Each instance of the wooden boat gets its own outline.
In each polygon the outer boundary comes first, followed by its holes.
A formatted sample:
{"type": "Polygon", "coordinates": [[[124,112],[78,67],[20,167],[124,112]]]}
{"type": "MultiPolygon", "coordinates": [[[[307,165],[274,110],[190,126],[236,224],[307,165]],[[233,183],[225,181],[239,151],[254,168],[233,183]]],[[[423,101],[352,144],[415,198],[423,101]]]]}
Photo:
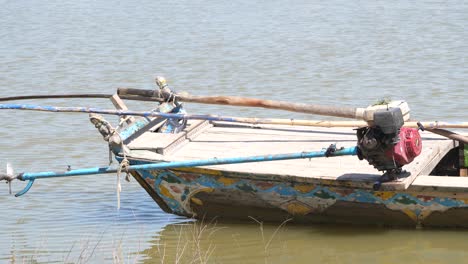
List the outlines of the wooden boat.
{"type": "MultiPolygon", "coordinates": [[[[187,217],[245,220],[251,218],[261,221],[283,221],[290,219],[298,223],[331,223],[399,226],[450,227],[468,227],[468,178],[458,176],[461,169],[466,166],[464,146],[456,142],[424,131],[422,154],[404,168],[407,172],[405,176],[382,184],[377,191],[374,185],[383,173],[353,156],[275,161],[154,170],[137,170],[130,173],[165,212],[187,217]]],[[[320,150],[334,144],[340,147],[356,146],[356,132],[350,128],[323,128],[300,126],[261,125],[199,120],[190,120],[183,130],[173,133],[158,133],[167,120],[159,118],[132,118],[127,126],[119,130],[120,143],[114,144],[113,149],[119,161],[126,160],[132,165],[201,159],[218,159],[241,156],[270,155],[282,153],[320,150]]],[[[118,109],[125,109],[123,102],[117,96],[112,99],[118,109]]]]}
{"type": "MultiPolygon", "coordinates": [[[[157,79],[160,90],[119,89],[118,93],[110,97],[117,110],[107,110],[78,107],[61,107],[26,105],[0,105],[0,109],[14,109],[59,112],[78,112],[93,113],[89,118],[103,136],[119,163],[119,170],[110,167],[91,168],[61,172],[22,173],[15,176],[10,168],[0,178],[10,183],[16,179],[30,182],[17,196],[27,192],[37,178],[63,177],[117,172],[119,179],[122,172],[130,173],[165,212],[182,216],[207,219],[211,218],[235,220],[284,221],[289,219],[298,223],[330,223],[438,227],[468,227],[468,180],[467,176],[468,154],[468,140],[461,135],[438,129],[442,124],[430,125],[422,135],[422,149],[418,130],[401,127],[417,124],[406,122],[410,111],[403,111],[404,103],[394,108],[385,103],[383,110],[339,108],[234,97],[196,97],[173,93],[167,87],[164,80],[157,79]],[[238,118],[186,115],[177,101],[182,99],[189,102],[258,106],[300,112],[324,114],[350,118],[361,118],[366,121],[356,124],[341,122],[344,127],[319,127],[332,126],[330,122],[315,122],[288,120],[238,118]],[[160,101],[159,108],[150,112],[129,112],[122,99],[160,101]],[[116,128],[95,113],[116,114],[123,117],[116,128]],[[403,149],[412,150],[412,157],[404,161],[397,159],[397,152],[403,149]],[[374,139],[381,140],[377,146],[374,139]],[[360,126],[357,132],[352,129],[360,126]]],[[[107,95],[53,95],[54,98],[71,97],[107,97],[107,95]]],[[[467,123],[445,124],[451,127],[468,127],[467,123]]],[[[36,98],[45,96],[12,97],[16,100],[36,98]]],[[[0,98],[5,102],[13,98],[0,98]]]]}

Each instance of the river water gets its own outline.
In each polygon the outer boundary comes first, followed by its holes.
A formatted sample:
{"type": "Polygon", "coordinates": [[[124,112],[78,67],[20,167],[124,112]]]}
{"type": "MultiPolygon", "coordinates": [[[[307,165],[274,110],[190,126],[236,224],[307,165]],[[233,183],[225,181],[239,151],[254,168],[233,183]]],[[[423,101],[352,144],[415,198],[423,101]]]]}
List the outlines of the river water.
{"type": "MultiPolygon", "coordinates": [[[[215,1],[211,0],[149,1],[0,0],[0,97],[17,95],[79,93],[113,93],[117,87],[155,88],[153,78],[157,75],[164,75],[174,89],[200,95],[222,94],[311,103],[357,106],[367,106],[382,98],[406,99],[412,108],[412,118],[420,120],[465,121],[468,108],[463,96],[467,91],[468,67],[468,4],[463,0],[327,1],[303,0],[215,1]]],[[[263,225],[254,221],[243,223],[194,222],[164,213],[134,181],[122,185],[121,209],[117,210],[115,176],[100,175],[69,179],[38,180],[28,194],[20,198],[8,195],[8,185],[0,185],[0,263],[323,263],[464,263],[468,256],[467,230],[426,230],[324,226],[263,225]]],[[[59,170],[107,165],[107,146],[85,115],[11,111],[3,110],[0,114],[3,124],[0,130],[0,164],[11,163],[17,172],[28,171],[59,170]]],[[[318,118],[295,113],[231,107],[187,105],[188,112],[262,117],[297,118],[318,118]]],[[[112,108],[110,101],[95,99],[63,99],[27,102],[63,106],[87,106],[112,108]]],[[[150,109],[153,104],[132,102],[129,107],[138,110],[150,109]]],[[[24,182],[14,182],[13,192],[24,188],[24,182]]]]}

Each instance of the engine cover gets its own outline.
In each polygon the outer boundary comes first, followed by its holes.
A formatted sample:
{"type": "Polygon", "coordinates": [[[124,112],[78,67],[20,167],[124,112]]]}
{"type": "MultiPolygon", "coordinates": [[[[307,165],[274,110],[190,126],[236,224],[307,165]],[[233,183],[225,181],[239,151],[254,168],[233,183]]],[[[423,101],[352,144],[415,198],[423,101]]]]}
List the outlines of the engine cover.
{"type": "Polygon", "coordinates": [[[410,163],[421,153],[422,149],[422,142],[421,137],[417,129],[411,128],[407,128],[403,127],[400,131],[399,138],[400,136],[400,141],[392,148],[388,152],[387,150],[386,156],[389,158],[394,158],[396,163],[402,166],[410,163]]]}

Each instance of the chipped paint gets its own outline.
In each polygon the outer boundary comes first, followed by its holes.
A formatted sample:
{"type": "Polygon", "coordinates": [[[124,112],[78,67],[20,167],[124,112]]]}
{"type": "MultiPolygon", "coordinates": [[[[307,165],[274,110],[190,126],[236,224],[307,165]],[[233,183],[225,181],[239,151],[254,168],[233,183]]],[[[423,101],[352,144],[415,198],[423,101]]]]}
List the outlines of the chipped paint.
{"type": "Polygon", "coordinates": [[[151,186],[155,186],[155,179],[151,178],[145,178],[145,181],[151,186]]]}
{"type": "Polygon", "coordinates": [[[316,188],[314,185],[309,184],[307,185],[295,185],[294,188],[298,191],[302,193],[307,193],[311,191],[316,188]]]}
{"type": "Polygon", "coordinates": [[[304,204],[297,201],[290,202],[292,203],[287,204],[286,209],[291,215],[305,215],[311,212],[312,210],[313,209],[305,204],[304,204]]]}
{"type": "Polygon", "coordinates": [[[191,199],[192,202],[200,206],[203,206],[203,203],[200,199],[193,197],[191,199]]]}
{"type": "Polygon", "coordinates": [[[239,181],[236,179],[229,178],[223,177],[219,177],[217,180],[221,183],[225,185],[223,186],[228,186],[234,184],[239,181]]]}
{"type": "Polygon", "coordinates": [[[420,224],[430,215],[434,212],[442,212],[455,207],[468,207],[468,199],[459,199],[392,191],[377,191],[362,189],[311,184],[300,184],[289,182],[280,182],[265,180],[233,179],[222,176],[217,176],[186,172],[182,173],[165,170],[156,172],[138,171],[147,182],[154,182],[152,187],[174,212],[181,215],[193,216],[194,212],[191,208],[191,203],[201,206],[205,203],[200,197],[195,197],[196,194],[203,192],[210,193],[216,191],[227,196],[233,191],[242,192],[248,195],[254,195],[256,199],[287,212],[292,215],[300,215],[317,214],[323,212],[333,205],[338,201],[383,205],[390,210],[402,212],[416,224],[420,224]]]}
{"type": "Polygon", "coordinates": [[[336,197],[333,194],[328,192],[324,192],[321,190],[317,192],[316,191],[315,196],[316,196],[323,199],[333,199],[333,201],[336,197]]]}
{"type": "Polygon", "coordinates": [[[375,194],[374,195],[385,201],[386,200],[387,200],[395,196],[395,192],[385,191],[377,191],[373,193],[375,194]]]}
{"type": "Polygon", "coordinates": [[[159,185],[159,189],[162,196],[163,195],[165,197],[172,199],[174,199],[174,197],[169,190],[170,189],[168,189],[163,185],[159,185]]]}
{"type": "Polygon", "coordinates": [[[400,210],[404,213],[409,217],[416,223],[418,223],[418,217],[415,211],[411,210],[408,208],[406,209],[400,210]]]}
{"type": "Polygon", "coordinates": [[[147,118],[142,118],[137,120],[133,123],[133,124],[121,131],[119,133],[122,140],[125,140],[143,128],[149,123],[149,119],[147,118]]]}
{"type": "Polygon", "coordinates": [[[173,171],[175,172],[180,171],[185,172],[197,174],[209,175],[218,176],[223,176],[223,172],[218,170],[208,169],[196,167],[189,167],[187,168],[179,168],[176,170],[173,171]]]}
{"type": "Polygon", "coordinates": [[[324,211],[328,208],[336,203],[338,201],[335,199],[324,199],[317,197],[297,197],[296,199],[301,202],[308,205],[313,210],[310,212],[316,213],[320,213],[324,211]]]}
{"type": "Polygon", "coordinates": [[[266,190],[271,188],[274,187],[275,183],[273,182],[260,181],[256,181],[255,184],[256,187],[261,190],[266,190]]]}

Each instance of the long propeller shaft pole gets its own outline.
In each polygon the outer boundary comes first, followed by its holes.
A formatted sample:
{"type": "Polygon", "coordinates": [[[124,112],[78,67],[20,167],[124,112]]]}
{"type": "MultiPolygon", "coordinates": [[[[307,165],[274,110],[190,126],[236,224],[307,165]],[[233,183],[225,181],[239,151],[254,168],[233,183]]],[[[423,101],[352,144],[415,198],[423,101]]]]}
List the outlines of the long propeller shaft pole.
{"type": "MultiPolygon", "coordinates": [[[[357,147],[352,147],[337,149],[333,146],[328,147],[330,148],[319,151],[278,154],[274,154],[254,156],[223,158],[217,158],[183,161],[166,162],[158,163],[153,163],[138,165],[134,165],[124,168],[126,172],[144,170],[158,170],[176,168],[182,168],[204,166],[228,164],[248,163],[285,160],[314,158],[353,155],[357,155],[357,147]]],[[[16,196],[20,196],[24,194],[29,190],[36,179],[40,179],[77,176],[102,174],[117,173],[117,169],[109,167],[97,167],[93,168],[88,168],[59,172],[28,172],[20,174],[16,177],[11,178],[29,182],[25,189],[16,194],[16,196]]]]}
{"type": "MultiPolygon", "coordinates": [[[[186,93],[168,94],[164,94],[164,90],[162,90],[163,96],[161,97],[168,97],[175,96],[178,101],[185,102],[205,104],[225,105],[251,107],[256,107],[279,110],[320,115],[346,118],[359,119],[363,118],[364,109],[360,108],[337,106],[314,105],[314,104],[295,103],[275,100],[266,100],[254,98],[234,96],[197,96],[186,93]]],[[[122,99],[148,101],[156,101],[161,99],[153,90],[148,90],[128,88],[119,88],[117,93],[122,99]]]]}
{"type": "MultiPolygon", "coordinates": [[[[183,93],[177,95],[177,101],[207,104],[230,105],[234,106],[257,107],[290,111],[295,112],[349,118],[361,119],[363,117],[359,115],[363,110],[359,108],[315,105],[298,103],[293,103],[284,101],[266,100],[254,98],[231,96],[196,96],[183,93]]],[[[72,98],[111,98],[112,94],[65,94],[61,95],[32,95],[22,96],[0,97],[0,102],[22,100],[45,99],[72,98]]],[[[163,102],[166,100],[162,97],[155,95],[154,91],[150,90],[135,89],[129,88],[118,88],[118,94],[122,99],[131,100],[163,102]]]]}

